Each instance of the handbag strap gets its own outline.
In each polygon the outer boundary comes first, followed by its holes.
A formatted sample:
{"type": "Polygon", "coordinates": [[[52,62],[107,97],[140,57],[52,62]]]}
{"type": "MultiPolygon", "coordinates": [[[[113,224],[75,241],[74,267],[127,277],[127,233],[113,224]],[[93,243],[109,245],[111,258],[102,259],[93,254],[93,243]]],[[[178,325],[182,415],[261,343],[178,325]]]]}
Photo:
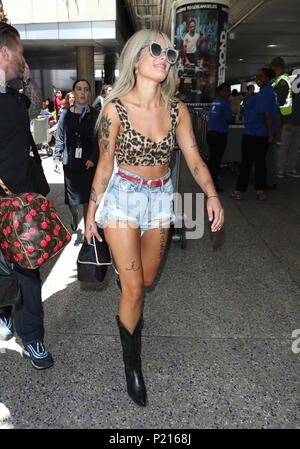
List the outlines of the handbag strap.
{"type": "Polygon", "coordinates": [[[92,238],[92,242],[93,240],[92,246],[94,246],[94,250],[96,262],[97,266],[99,263],[99,262],[96,246],[95,237],[93,234],[92,238]]]}
{"type": "Polygon", "coordinates": [[[13,192],[12,193],[4,183],[1,178],[0,180],[0,186],[7,195],[14,193],[13,192]]]}

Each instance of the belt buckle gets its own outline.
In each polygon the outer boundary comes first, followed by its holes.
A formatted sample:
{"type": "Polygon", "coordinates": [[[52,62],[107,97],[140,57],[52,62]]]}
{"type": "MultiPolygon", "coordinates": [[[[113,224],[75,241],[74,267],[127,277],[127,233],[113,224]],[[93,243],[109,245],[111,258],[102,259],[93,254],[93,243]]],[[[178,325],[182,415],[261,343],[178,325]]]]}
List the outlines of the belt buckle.
{"type": "Polygon", "coordinates": [[[150,180],[148,180],[147,183],[148,188],[151,189],[152,187],[152,181],[150,180]]]}

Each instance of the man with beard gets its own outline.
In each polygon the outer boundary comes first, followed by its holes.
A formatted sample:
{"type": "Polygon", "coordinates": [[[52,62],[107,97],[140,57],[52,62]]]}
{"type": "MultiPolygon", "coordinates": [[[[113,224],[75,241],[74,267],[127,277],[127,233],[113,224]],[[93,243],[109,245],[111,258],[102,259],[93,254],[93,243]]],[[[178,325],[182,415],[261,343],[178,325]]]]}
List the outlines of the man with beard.
{"type": "MultiPolygon", "coordinates": [[[[23,48],[18,31],[10,25],[2,22],[0,26],[0,152],[0,177],[6,186],[14,193],[33,192],[30,174],[30,125],[28,113],[29,99],[14,89],[7,87],[7,83],[16,79],[23,80],[26,64],[23,54],[23,48]]],[[[20,337],[24,346],[23,355],[29,358],[36,369],[45,369],[53,365],[52,357],[45,347],[43,341],[44,334],[42,301],[41,296],[41,281],[38,269],[32,270],[22,268],[14,263],[14,270],[18,278],[22,294],[23,304],[15,309],[15,323],[16,331],[20,337]]],[[[1,307],[0,312],[0,340],[9,340],[13,335],[12,307],[1,307]]],[[[4,192],[0,187],[0,195],[5,196],[4,192]]]]}

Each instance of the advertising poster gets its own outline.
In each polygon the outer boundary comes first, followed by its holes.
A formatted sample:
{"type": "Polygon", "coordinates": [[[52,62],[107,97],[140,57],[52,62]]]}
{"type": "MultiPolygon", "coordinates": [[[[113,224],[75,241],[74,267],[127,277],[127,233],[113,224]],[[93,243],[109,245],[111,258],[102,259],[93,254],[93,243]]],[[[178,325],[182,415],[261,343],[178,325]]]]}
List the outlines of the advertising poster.
{"type": "Polygon", "coordinates": [[[178,71],[178,80],[177,93],[179,98],[189,106],[194,107],[198,107],[207,106],[215,99],[217,86],[225,80],[226,58],[227,34],[228,6],[209,2],[205,3],[204,2],[181,5],[176,10],[175,43],[180,53],[178,71]]]}

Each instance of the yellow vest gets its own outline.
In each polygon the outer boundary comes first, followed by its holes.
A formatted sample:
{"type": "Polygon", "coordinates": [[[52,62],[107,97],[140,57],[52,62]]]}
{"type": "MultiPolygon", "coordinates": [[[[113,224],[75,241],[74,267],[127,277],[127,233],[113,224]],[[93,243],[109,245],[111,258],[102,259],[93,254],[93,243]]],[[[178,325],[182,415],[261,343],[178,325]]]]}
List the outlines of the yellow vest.
{"type": "Polygon", "coordinates": [[[281,80],[282,80],[286,81],[289,87],[289,92],[284,105],[280,106],[280,111],[283,116],[290,115],[292,114],[292,88],[290,79],[287,73],[282,73],[284,74],[279,75],[274,81],[272,85],[274,89],[278,85],[281,80]]]}

